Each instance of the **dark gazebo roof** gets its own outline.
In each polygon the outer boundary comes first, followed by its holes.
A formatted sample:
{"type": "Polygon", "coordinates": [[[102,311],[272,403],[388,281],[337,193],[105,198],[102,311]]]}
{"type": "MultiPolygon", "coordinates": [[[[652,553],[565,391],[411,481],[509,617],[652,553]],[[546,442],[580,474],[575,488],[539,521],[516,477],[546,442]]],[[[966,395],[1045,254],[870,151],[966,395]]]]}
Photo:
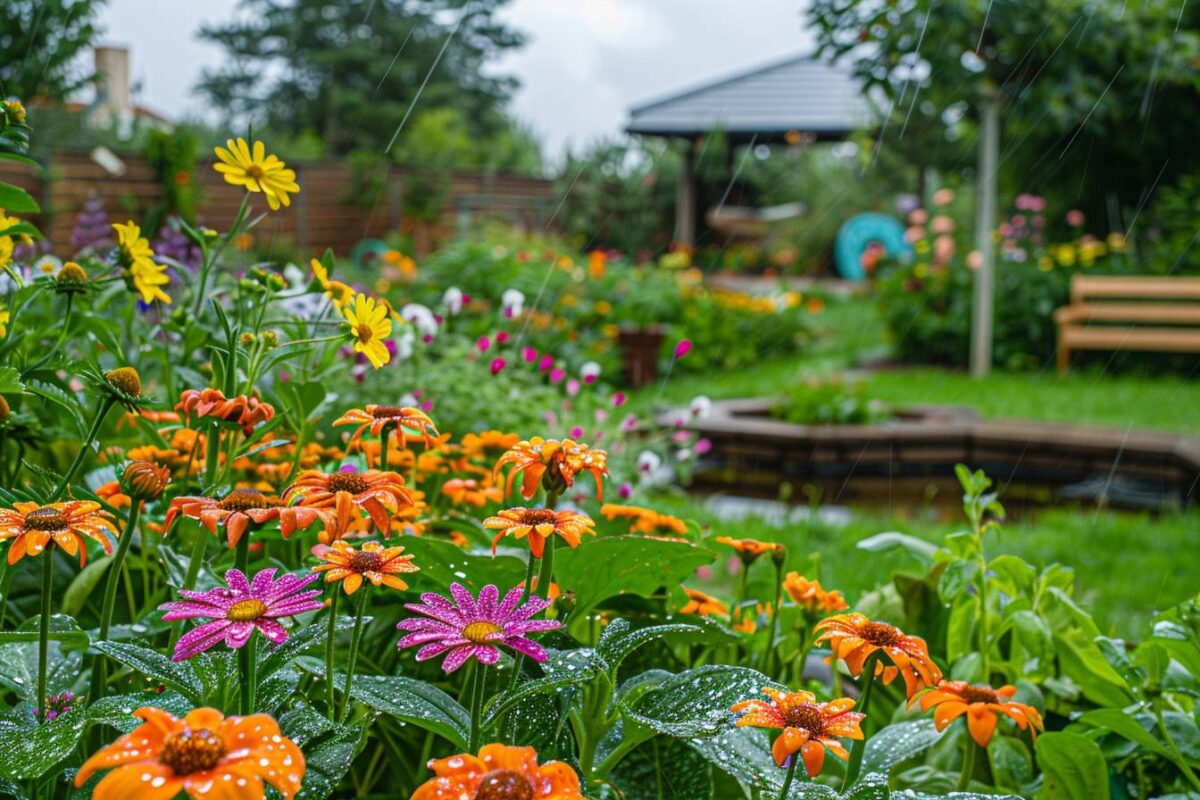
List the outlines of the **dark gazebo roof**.
{"type": "Polygon", "coordinates": [[[627,133],[669,137],[693,138],[720,129],[736,142],[744,142],[753,138],[761,142],[781,138],[791,132],[815,134],[818,139],[841,139],[868,121],[868,111],[858,84],[847,68],[831,65],[808,56],[799,56],[704,85],[631,109],[627,133]]]}

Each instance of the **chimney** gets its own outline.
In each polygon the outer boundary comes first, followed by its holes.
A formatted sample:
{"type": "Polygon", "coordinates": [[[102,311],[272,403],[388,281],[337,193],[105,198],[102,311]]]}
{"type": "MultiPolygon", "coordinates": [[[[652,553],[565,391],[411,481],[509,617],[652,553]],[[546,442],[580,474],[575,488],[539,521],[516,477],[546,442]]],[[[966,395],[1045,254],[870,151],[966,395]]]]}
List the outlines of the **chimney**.
{"type": "Polygon", "coordinates": [[[97,117],[104,122],[126,123],[133,119],[134,109],[130,82],[129,53],[127,48],[115,47],[96,47],[94,53],[95,68],[97,75],[97,117]]]}

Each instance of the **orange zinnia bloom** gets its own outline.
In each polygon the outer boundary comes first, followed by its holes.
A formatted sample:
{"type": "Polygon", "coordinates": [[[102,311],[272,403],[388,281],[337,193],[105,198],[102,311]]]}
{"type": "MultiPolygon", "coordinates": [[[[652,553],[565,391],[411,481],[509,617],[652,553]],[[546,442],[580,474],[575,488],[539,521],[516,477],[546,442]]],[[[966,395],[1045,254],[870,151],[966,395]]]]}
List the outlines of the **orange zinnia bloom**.
{"type": "Polygon", "coordinates": [[[748,726],[783,730],[772,745],[773,757],[778,765],[783,766],[799,751],[809,777],[815,777],[822,771],[826,749],[847,761],[849,755],[837,737],[860,740],[864,737],[859,725],[866,715],[849,710],[854,706],[854,699],[842,698],[826,703],[817,703],[814,694],[806,691],[786,692],[767,687],[761,690],[771,701],[749,700],[734,705],[731,710],[742,715],[736,722],[737,727],[748,726]]]}
{"type": "Polygon", "coordinates": [[[728,616],[729,612],[728,607],[720,600],[703,592],[686,587],[681,587],[688,596],[688,602],[681,608],[679,613],[684,615],[697,614],[704,616],[728,616]]]}
{"type": "Polygon", "coordinates": [[[555,761],[538,764],[536,750],[530,747],[516,747],[490,743],[482,747],[477,757],[470,754],[461,754],[442,759],[431,760],[427,766],[437,775],[416,789],[410,800],[445,800],[463,798],[506,800],[510,798],[524,800],[584,800],[577,773],[566,763],[555,761]]]}
{"type": "Polygon", "coordinates": [[[498,503],[503,500],[503,492],[498,488],[476,480],[455,478],[448,481],[442,485],[441,492],[449,498],[453,504],[460,505],[465,503],[480,508],[491,502],[498,503]]]}
{"type": "Polygon", "coordinates": [[[671,532],[682,534],[687,533],[687,524],[682,520],[673,516],[665,515],[648,508],[630,505],[604,504],[601,508],[601,513],[606,519],[613,520],[619,518],[630,520],[630,532],[648,535],[653,535],[663,532],[671,532]]]}
{"type": "Polygon", "coordinates": [[[96,496],[115,509],[129,508],[133,502],[130,497],[121,492],[120,482],[114,480],[99,486],[95,491],[96,496]]]}
{"type": "Polygon", "coordinates": [[[404,478],[397,473],[376,471],[324,473],[316,470],[303,472],[294,483],[285,490],[283,497],[285,503],[297,497],[301,506],[333,510],[332,529],[327,526],[327,532],[335,541],[343,535],[356,515],[355,508],[364,510],[378,529],[386,535],[390,533],[390,515],[413,503],[413,496],[404,486],[404,478]]]}
{"type": "Polygon", "coordinates": [[[882,675],[884,685],[889,684],[898,674],[903,676],[910,699],[919,690],[936,685],[942,678],[942,672],[930,658],[926,642],[921,638],[907,635],[892,625],[874,621],[859,613],[831,616],[814,626],[820,633],[816,640],[818,644],[828,642],[834,659],[843,660],[853,677],[859,677],[867,657],[881,650],[892,663],[886,666],[882,661],[876,663],[875,675],[882,675]]]}
{"type": "Polygon", "coordinates": [[[819,581],[809,581],[798,573],[793,571],[788,573],[783,582],[783,588],[795,603],[807,613],[832,612],[844,610],[848,607],[840,591],[834,590],[828,591],[824,590],[819,581]]]}
{"type": "Polygon", "coordinates": [[[82,787],[96,771],[116,767],[97,784],[92,795],[97,800],[124,800],[135,797],[141,800],[172,800],[182,791],[195,800],[212,797],[224,800],[255,800],[264,796],[264,781],[290,800],[299,792],[306,769],[303,753],[291,739],[282,736],[276,720],[265,714],[225,718],[217,709],[199,707],[180,719],[156,707],[141,707],[132,714],[144,723],[97,751],[82,765],[75,777],[75,788],[82,787]]]}
{"type": "Polygon", "coordinates": [[[419,408],[369,404],[362,409],[351,409],[333,422],[334,426],[353,424],[360,425],[351,436],[352,441],[360,439],[366,429],[373,436],[380,437],[384,426],[391,426],[397,440],[404,447],[410,441],[422,440],[426,447],[433,446],[439,434],[431,418],[419,408]],[[414,436],[410,430],[418,431],[414,436]]]}
{"type": "Polygon", "coordinates": [[[391,588],[403,591],[408,589],[408,584],[395,575],[416,572],[420,569],[412,563],[414,556],[402,554],[405,548],[401,546],[384,548],[377,542],[365,542],[359,551],[343,540],[338,540],[318,554],[324,563],[313,567],[313,571],[326,573],[325,582],[341,581],[343,589],[348,596],[354,594],[361,585],[364,577],[375,586],[385,585],[391,588]]]}
{"type": "Polygon", "coordinates": [[[253,489],[239,488],[230,491],[221,501],[214,498],[184,496],[175,498],[170,502],[163,527],[167,530],[179,516],[197,520],[216,536],[219,526],[224,526],[229,547],[236,547],[244,533],[250,525],[260,526],[270,521],[279,520],[281,534],[286,538],[297,530],[303,530],[322,516],[320,510],[312,508],[283,506],[279,501],[253,489]]]}
{"type": "Polygon", "coordinates": [[[783,545],[751,539],[740,539],[724,536],[714,539],[718,543],[732,547],[744,561],[752,562],[762,555],[772,553],[781,550],[783,545]]]}
{"type": "Polygon", "coordinates": [[[1015,686],[1007,685],[995,690],[991,686],[943,680],[932,690],[920,696],[920,704],[923,712],[935,707],[934,719],[937,730],[942,731],[961,715],[966,713],[968,729],[972,737],[981,748],[987,748],[998,721],[997,713],[1004,714],[1012,718],[1021,730],[1029,729],[1032,737],[1036,737],[1037,731],[1045,729],[1039,710],[1028,705],[1010,701],[1016,692],[1015,686]]]}
{"type": "Polygon", "coordinates": [[[519,434],[513,433],[505,433],[493,430],[476,433],[466,433],[461,440],[462,453],[469,458],[494,458],[517,445],[520,440],[519,434]]]}
{"type": "Polygon", "coordinates": [[[511,536],[519,540],[527,537],[531,554],[536,558],[542,557],[546,541],[552,536],[557,535],[573,549],[579,546],[583,534],[594,535],[594,522],[586,515],[568,510],[557,511],[543,508],[510,508],[499,512],[483,521],[483,527],[499,531],[493,542],[493,554],[501,538],[511,536]]]}
{"type": "Polygon", "coordinates": [[[607,453],[567,439],[558,440],[533,437],[528,441],[519,442],[500,457],[494,468],[494,474],[498,474],[503,467],[511,464],[513,468],[508,475],[505,494],[510,494],[517,475],[523,473],[521,492],[526,499],[533,498],[540,483],[556,491],[571,487],[577,474],[584,471],[590,472],[596,483],[598,499],[602,497],[602,478],[607,475],[607,453]]]}
{"type": "Polygon", "coordinates": [[[85,564],[87,554],[85,536],[99,543],[109,556],[113,550],[113,545],[106,532],[116,536],[118,532],[109,513],[103,510],[99,503],[88,501],[69,501],[42,505],[32,502],[16,502],[11,509],[0,509],[0,541],[12,539],[7,558],[9,564],[14,564],[23,557],[40,555],[49,543],[55,543],[71,556],[79,555],[81,566],[85,564]]]}
{"type": "Polygon", "coordinates": [[[191,389],[183,391],[174,411],[181,413],[190,421],[193,417],[204,418],[212,418],[238,424],[242,427],[244,435],[249,436],[256,425],[271,420],[275,415],[275,409],[270,405],[256,398],[243,395],[227,398],[221,391],[211,388],[200,390],[191,389]]]}

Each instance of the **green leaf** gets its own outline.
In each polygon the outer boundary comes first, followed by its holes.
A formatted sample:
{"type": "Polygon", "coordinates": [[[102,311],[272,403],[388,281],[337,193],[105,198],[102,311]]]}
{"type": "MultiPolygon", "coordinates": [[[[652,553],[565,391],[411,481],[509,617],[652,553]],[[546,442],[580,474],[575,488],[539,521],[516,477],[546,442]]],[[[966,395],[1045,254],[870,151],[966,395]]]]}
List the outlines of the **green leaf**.
{"type": "Polygon", "coordinates": [[[355,757],[366,743],[366,726],[347,726],[331,722],[309,705],[303,704],[281,717],[279,721],[282,734],[293,740],[304,751],[306,768],[301,789],[296,800],[324,800],[337,790],[355,757]]]}
{"type": "Polygon", "coordinates": [[[1032,756],[1024,742],[1015,738],[1004,736],[994,736],[987,748],[989,763],[996,788],[1020,792],[1033,778],[1032,756]]]}
{"type": "Polygon", "coordinates": [[[142,724],[142,720],[132,715],[134,711],[147,706],[159,708],[181,718],[194,708],[193,704],[180,694],[170,691],[161,693],[153,692],[141,692],[117,695],[102,698],[89,706],[87,712],[89,725],[106,725],[116,729],[122,734],[127,734],[142,724]]]}
{"type": "Polygon", "coordinates": [[[1055,631],[1054,638],[1062,676],[1068,677],[1078,685],[1086,698],[1100,706],[1121,708],[1133,702],[1133,697],[1126,683],[1107,661],[1094,641],[1078,628],[1055,631]]]}
{"type": "Polygon", "coordinates": [[[484,725],[490,725],[513,708],[533,695],[549,693],[591,682],[604,670],[606,665],[593,650],[585,648],[571,651],[552,651],[547,660],[540,665],[547,674],[543,677],[526,681],[510,692],[505,692],[489,704],[484,715],[484,725]]]}
{"type": "Polygon", "coordinates": [[[1110,789],[1107,766],[1103,755],[1099,748],[1091,739],[1077,734],[1064,732],[1048,732],[1036,739],[1035,748],[1038,763],[1043,772],[1044,782],[1037,800],[1110,800],[1110,789]]]}
{"type": "Polygon", "coordinates": [[[699,567],[711,563],[716,557],[714,553],[687,542],[675,542],[631,536],[616,536],[587,540],[576,549],[559,549],[556,555],[555,577],[560,586],[570,587],[576,597],[575,618],[583,618],[589,610],[608,598],[629,594],[647,598],[663,587],[677,587],[699,567]]]}
{"type": "MultiPolygon", "coordinates": [[[[325,642],[328,630],[328,616],[323,616],[312,623],[292,632],[287,641],[277,646],[263,647],[258,654],[258,672],[259,680],[265,680],[284,668],[310,648],[325,642]]],[[[338,617],[336,632],[351,631],[354,626],[354,618],[347,616],[338,617]]]]}
{"type": "Polygon", "coordinates": [[[939,595],[944,602],[951,602],[962,596],[978,574],[979,566],[977,562],[972,560],[959,560],[950,563],[940,576],[938,588],[939,595]]]}
{"type": "MultiPolygon", "coordinates": [[[[0,685],[4,685],[33,705],[37,704],[35,698],[39,657],[37,640],[40,616],[35,615],[23,621],[16,631],[2,634],[8,639],[8,644],[0,644],[0,685]]],[[[87,636],[79,628],[74,619],[61,615],[52,615],[50,619],[50,645],[47,674],[48,693],[55,693],[73,688],[79,674],[83,651],[87,646],[87,636]]]]}
{"type": "Polygon", "coordinates": [[[0,181],[0,207],[11,213],[40,213],[40,207],[29,193],[18,187],[0,181]]]}
{"type": "Polygon", "coordinates": [[[631,629],[630,623],[623,619],[615,619],[604,629],[595,650],[605,662],[609,671],[615,673],[625,659],[636,650],[644,645],[669,635],[682,634],[700,635],[706,632],[706,625],[690,623],[676,623],[650,626],[637,629],[631,629]]]}
{"type": "Polygon", "coordinates": [[[776,685],[762,674],[749,668],[721,665],[708,665],[679,673],[664,681],[656,688],[642,695],[632,703],[621,705],[626,717],[656,732],[679,738],[706,737],[718,734],[734,720],[730,707],[739,701],[761,697],[761,688],[776,685]]]}
{"type": "Polygon", "coordinates": [[[0,720],[0,751],[4,757],[0,759],[0,773],[15,780],[26,780],[40,777],[68,756],[75,748],[82,734],[87,718],[86,712],[78,707],[48,722],[40,725],[33,716],[31,711],[15,710],[0,720]]]}
{"type": "Polygon", "coordinates": [[[476,594],[484,585],[493,584],[503,587],[515,586],[524,580],[526,565],[522,560],[502,553],[494,557],[489,550],[481,552],[466,551],[448,542],[428,537],[405,537],[403,544],[407,554],[413,555],[415,562],[422,570],[405,577],[414,591],[430,591],[447,594],[451,583],[461,583],[476,594]]]}
{"type": "MultiPolygon", "coordinates": [[[[87,649],[90,643],[89,635],[80,629],[75,619],[69,615],[55,614],[50,617],[50,629],[48,633],[49,640],[58,643],[64,651],[87,649]]],[[[24,622],[19,630],[0,632],[0,645],[16,643],[30,643],[39,641],[38,616],[24,622]]]]}
{"type": "Polygon", "coordinates": [[[20,373],[14,367],[0,367],[0,394],[16,394],[24,391],[24,385],[20,380],[20,373]]]}
{"type": "Polygon", "coordinates": [[[1118,708],[1103,708],[1086,712],[1078,718],[1077,722],[1100,728],[1118,735],[1135,743],[1151,752],[1167,758],[1171,757],[1168,748],[1161,743],[1134,718],[1118,708]]]}
{"type": "Polygon", "coordinates": [[[877,534],[860,540],[856,548],[871,552],[882,552],[896,548],[903,549],[927,566],[931,563],[937,551],[936,546],[924,540],[904,533],[890,531],[877,534]]]}
{"type": "Polygon", "coordinates": [[[106,641],[94,643],[93,647],[118,662],[178,692],[198,706],[201,701],[202,685],[190,663],[186,662],[174,662],[164,655],[155,650],[129,643],[106,641]]]}
{"type": "Polygon", "coordinates": [[[667,738],[654,738],[635,749],[621,761],[611,777],[620,788],[626,800],[710,800],[713,795],[713,780],[711,766],[705,757],[681,741],[667,738]]]}
{"type": "Polygon", "coordinates": [[[1012,617],[1014,629],[1021,645],[1029,655],[1038,658],[1040,662],[1045,662],[1052,656],[1054,644],[1052,632],[1047,622],[1036,612],[1029,610],[1020,610],[1013,613],[1012,617]]]}
{"type": "MultiPolygon", "coordinates": [[[[470,713],[446,693],[423,681],[397,676],[356,676],[352,686],[351,696],[368,707],[441,736],[458,748],[465,750],[470,722],[470,713]]],[[[335,672],[335,686],[344,686],[345,673],[335,672]]],[[[313,670],[322,675],[324,670],[313,670]]]]}
{"type": "Polygon", "coordinates": [[[864,752],[862,769],[867,773],[878,772],[886,774],[892,767],[914,757],[929,748],[941,738],[941,734],[935,727],[932,718],[924,718],[892,724],[879,731],[870,738],[864,752]]]}
{"type": "Polygon", "coordinates": [[[63,596],[60,609],[63,613],[75,616],[81,612],[87,602],[96,592],[97,588],[112,562],[113,558],[105,558],[92,561],[77,574],[72,580],[63,596]]]}

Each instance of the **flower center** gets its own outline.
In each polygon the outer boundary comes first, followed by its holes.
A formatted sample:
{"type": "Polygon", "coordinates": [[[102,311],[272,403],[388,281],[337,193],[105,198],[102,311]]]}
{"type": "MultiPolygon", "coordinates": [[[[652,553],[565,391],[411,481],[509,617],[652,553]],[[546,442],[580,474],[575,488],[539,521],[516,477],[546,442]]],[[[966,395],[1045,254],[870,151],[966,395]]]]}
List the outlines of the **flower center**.
{"type": "Polygon", "coordinates": [[[382,405],[377,405],[372,409],[371,414],[375,419],[384,419],[403,418],[406,414],[406,409],[402,407],[382,405]]]}
{"type": "Polygon", "coordinates": [[[265,176],[265,171],[259,164],[253,163],[245,168],[245,172],[248,177],[261,181],[265,176]]]}
{"type": "Polygon", "coordinates": [[[24,524],[25,528],[40,531],[57,531],[65,529],[67,525],[66,519],[59,509],[48,507],[42,507],[29,512],[25,517],[24,524]]]}
{"type": "Polygon", "coordinates": [[[344,491],[356,495],[366,491],[369,487],[368,481],[361,474],[350,472],[340,472],[330,476],[328,486],[329,491],[334,492],[339,492],[344,491]]]}
{"type": "Polygon", "coordinates": [[[256,620],[260,618],[266,610],[266,606],[262,601],[255,599],[245,599],[232,604],[227,612],[227,619],[232,621],[241,622],[248,622],[256,620]]]}
{"type": "Polygon", "coordinates": [[[980,703],[997,703],[1002,702],[995,690],[990,687],[981,685],[968,685],[961,691],[961,695],[967,704],[980,703]]]}
{"type": "Polygon", "coordinates": [[[557,520],[557,516],[555,511],[548,509],[525,509],[521,516],[521,523],[529,525],[554,524],[557,520]]]}
{"type": "Polygon", "coordinates": [[[885,623],[877,622],[868,622],[861,627],[859,634],[863,640],[878,647],[886,647],[895,645],[900,639],[900,631],[895,627],[885,623]]]}
{"type": "Polygon", "coordinates": [[[381,568],[383,564],[383,560],[377,552],[365,551],[360,551],[355,553],[349,560],[349,567],[355,572],[360,574],[370,572],[378,572],[381,568]]]}
{"type": "Polygon", "coordinates": [[[499,769],[486,773],[482,778],[477,791],[473,800],[534,800],[535,795],[534,788],[528,779],[515,771],[499,769]]]}
{"type": "Polygon", "coordinates": [[[485,621],[476,621],[465,626],[462,632],[463,637],[476,644],[487,644],[492,641],[491,637],[497,633],[501,633],[503,629],[494,623],[485,621]]]}
{"type": "Polygon", "coordinates": [[[822,735],[825,729],[825,718],[820,709],[814,704],[805,703],[785,709],[783,715],[785,722],[788,726],[805,730],[816,737],[822,735]]]}
{"type": "Polygon", "coordinates": [[[139,373],[133,367],[120,367],[105,373],[105,379],[109,385],[128,396],[136,398],[140,397],[142,387],[139,373]]]}
{"type": "Polygon", "coordinates": [[[256,490],[248,489],[235,489],[219,502],[222,509],[237,511],[243,511],[249,509],[259,509],[268,507],[267,499],[264,494],[256,490]]]}
{"type": "Polygon", "coordinates": [[[370,342],[374,337],[374,331],[372,327],[364,323],[360,323],[355,328],[356,335],[360,342],[365,344],[370,342]]]}
{"type": "Polygon", "coordinates": [[[172,769],[176,776],[183,776],[213,769],[226,754],[226,746],[224,741],[216,732],[206,729],[180,731],[167,736],[158,757],[159,761],[172,769]]]}

